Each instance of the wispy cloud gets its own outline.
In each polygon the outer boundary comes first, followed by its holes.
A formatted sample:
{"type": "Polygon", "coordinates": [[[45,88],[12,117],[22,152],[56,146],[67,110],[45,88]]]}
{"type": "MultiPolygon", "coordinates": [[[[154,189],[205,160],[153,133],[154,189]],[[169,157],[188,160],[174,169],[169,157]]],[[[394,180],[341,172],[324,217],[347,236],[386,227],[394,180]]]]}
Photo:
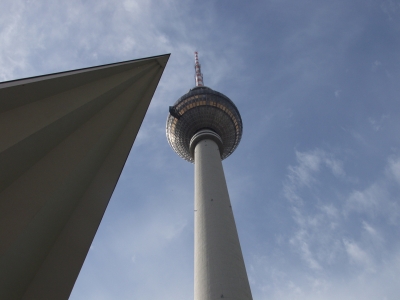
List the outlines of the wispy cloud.
{"type": "Polygon", "coordinates": [[[388,164],[387,168],[388,172],[388,176],[392,178],[400,185],[400,157],[390,157],[388,160],[388,164]]]}
{"type": "Polygon", "coordinates": [[[307,231],[303,229],[297,231],[294,237],[290,239],[290,242],[294,248],[298,250],[302,258],[307,264],[310,268],[314,270],[318,270],[322,269],[321,265],[318,262],[314,257],[314,254],[311,252],[309,243],[310,239],[310,236],[309,236],[307,231]]]}
{"type": "Polygon", "coordinates": [[[376,132],[380,130],[384,124],[384,123],[389,117],[389,115],[384,114],[379,118],[377,119],[372,117],[368,118],[368,120],[374,131],[376,131],[376,132]]]}
{"type": "MultiPolygon", "coordinates": [[[[399,213],[399,209],[394,197],[390,182],[399,183],[400,161],[399,157],[390,157],[379,178],[366,188],[349,190],[348,194],[331,194],[332,187],[328,187],[323,181],[323,173],[327,171],[337,180],[331,182],[335,186],[356,184],[352,180],[348,180],[342,161],[331,154],[320,149],[316,149],[305,152],[296,151],[296,164],[289,166],[287,177],[283,187],[283,194],[291,204],[292,217],[297,226],[289,240],[292,250],[297,253],[309,270],[309,274],[311,282],[318,279],[323,281],[325,276],[333,271],[333,266],[345,263],[346,259],[351,264],[347,267],[357,276],[367,277],[382,276],[388,256],[395,259],[397,249],[393,252],[386,249],[385,236],[379,228],[389,226],[396,226],[399,213]],[[387,218],[386,224],[382,224],[381,218],[387,218]],[[350,231],[344,229],[354,227],[350,231]]],[[[317,289],[321,295],[332,288],[331,283],[317,289]]],[[[307,292],[298,291],[297,299],[306,299],[307,292]]],[[[400,272],[395,266],[393,272],[400,272]]]]}
{"type": "Polygon", "coordinates": [[[360,191],[361,190],[356,190],[352,192],[347,200],[346,207],[348,211],[355,211],[359,213],[366,213],[371,215],[375,215],[380,209],[379,208],[381,204],[388,196],[385,189],[378,183],[374,183],[374,184],[370,186],[364,190],[360,191]]]}
{"type": "Polygon", "coordinates": [[[344,239],[343,238],[343,242],[347,253],[350,259],[350,261],[355,263],[366,269],[370,272],[374,272],[375,270],[374,265],[372,259],[368,253],[364,250],[355,242],[350,240],[344,239]]]}
{"type": "Polygon", "coordinates": [[[293,190],[294,188],[311,187],[312,184],[316,183],[315,175],[320,171],[321,167],[325,166],[327,169],[331,171],[334,176],[339,177],[346,176],[343,167],[343,163],[339,160],[335,159],[332,154],[330,154],[320,149],[315,149],[314,151],[303,152],[295,151],[297,164],[294,166],[288,166],[288,181],[284,184],[284,189],[293,190]]]}
{"type": "Polygon", "coordinates": [[[400,216],[400,205],[398,201],[398,194],[400,179],[399,181],[400,169],[400,157],[391,157],[387,159],[387,164],[384,169],[385,170],[379,179],[363,189],[355,189],[349,194],[344,207],[344,213],[347,215],[351,213],[356,213],[362,215],[366,215],[372,218],[377,218],[384,217],[390,224],[398,224],[400,216]],[[394,181],[395,186],[391,185],[394,181]]]}
{"type": "Polygon", "coordinates": [[[283,191],[284,196],[290,201],[293,217],[298,227],[294,236],[290,238],[290,243],[295,251],[299,252],[300,256],[306,263],[310,269],[317,270],[322,270],[324,265],[332,263],[340,250],[340,244],[335,237],[330,237],[337,226],[340,217],[338,209],[333,203],[322,201],[309,197],[314,193],[315,187],[321,185],[318,177],[324,168],[336,178],[345,178],[345,173],[342,162],[329,153],[320,149],[316,149],[311,151],[303,152],[296,151],[296,164],[288,167],[288,172],[287,179],[284,184],[283,191]]]}

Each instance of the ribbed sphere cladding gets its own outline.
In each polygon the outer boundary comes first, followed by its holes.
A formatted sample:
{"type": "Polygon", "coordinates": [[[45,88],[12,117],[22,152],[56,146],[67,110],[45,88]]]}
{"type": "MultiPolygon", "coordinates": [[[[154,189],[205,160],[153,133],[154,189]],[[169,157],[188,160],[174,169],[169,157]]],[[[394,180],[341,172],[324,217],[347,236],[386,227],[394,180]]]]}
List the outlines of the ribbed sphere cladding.
{"type": "Polygon", "coordinates": [[[170,113],[167,119],[166,130],[167,139],[170,145],[176,153],[187,161],[194,162],[194,158],[189,150],[189,143],[194,134],[200,130],[205,129],[210,129],[217,133],[221,138],[223,143],[223,148],[220,159],[224,159],[234,152],[241,139],[243,127],[241,117],[238,110],[232,101],[224,95],[207,87],[202,86],[193,88],[175,102],[174,106],[170,107],[170,113]]]}

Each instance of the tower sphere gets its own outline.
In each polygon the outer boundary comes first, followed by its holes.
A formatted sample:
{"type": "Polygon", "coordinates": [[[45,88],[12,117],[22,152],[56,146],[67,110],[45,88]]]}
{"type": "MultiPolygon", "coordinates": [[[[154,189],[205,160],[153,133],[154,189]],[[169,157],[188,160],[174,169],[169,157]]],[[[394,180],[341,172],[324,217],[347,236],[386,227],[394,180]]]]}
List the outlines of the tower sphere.
{"type": "Polygon", "coordinates": [[[169,108],[169,113],[166,126],[166,133],[169,144],[178,155],[187,161],[194,162],[194,156],[190,145],[192,137],[198,132],[205,129],[213,131],[219,136],[223,144],[219,143],[221,159],[224,159],[234,152],[241,139],[242,133],[242,121],[238,110],[233,102],[226,96],[205,86],[196,86],[176,101],[174,105],[169,108]]]}

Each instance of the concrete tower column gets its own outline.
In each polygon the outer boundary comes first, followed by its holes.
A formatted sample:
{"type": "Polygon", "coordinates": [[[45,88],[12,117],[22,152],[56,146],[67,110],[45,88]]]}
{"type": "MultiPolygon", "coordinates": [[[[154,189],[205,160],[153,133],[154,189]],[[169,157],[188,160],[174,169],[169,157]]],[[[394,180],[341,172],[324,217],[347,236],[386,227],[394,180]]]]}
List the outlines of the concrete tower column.
{"type": "Polygon", "coordinates": [[[194,152],[195,174],[195,265],[194,300],[214,300],[224,298],[235,300],[251,300],[252,298],[234,218],[223,169],[221,158],[222,140],[217,134],[209,130],[202,130],[192,138],[190,148],[194,152]]]}
{"type": "Polygon", "coordinates": [[[246,272],[226,183],[221,161],[231,155],[237,147],[242,137],[243,126],[240,114],[234,103],[226,96],[205,86],[204,85],[197,52],[195,54],[196,86],[176,101],[169,109],[166,127],[167,140],[174,151],[182,158],[195,164],[195,283],[194,300],[215,300],[223,298],[234,300],[251,300],[252,296],[246,272]]]}

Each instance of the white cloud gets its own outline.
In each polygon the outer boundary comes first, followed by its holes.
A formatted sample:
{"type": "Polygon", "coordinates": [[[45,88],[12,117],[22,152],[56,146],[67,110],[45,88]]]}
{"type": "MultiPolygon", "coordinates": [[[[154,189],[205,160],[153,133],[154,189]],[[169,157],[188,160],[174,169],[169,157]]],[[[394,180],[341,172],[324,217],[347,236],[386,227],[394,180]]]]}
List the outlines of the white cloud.
{"type": "Polygon", "coordinates": [[[331,204],[326,204],[321,206],[320,208],[325,214],[327,216],[333,219],[335,219],[337,218],[339,213],[337,208],[333,206],[333,204],[329,203],[331,204]]]}
{"type": "Polygon", "coordinates": [[[298,227],[294,235],[289,240],[293,250],[299,253],[301,257],[308,267],[315,271],[320,271],[324,269],[324,266],[333,263],[341,251],[343,247],[335,236],[335,231],[340,221],[340,214],[338,209],[332,202],[322,201],[318,198],[309,199],[310,193],[315,193],[315,188],[321,184],[319,177],[321,172],[325,169],[336,178],[345,178],[345,174],[342,162],[329,153],[320,149],[316,149],[308,152],[300,152],[296,151],[296,165],[288,167],[288,172],[287,179],[284,184],[283,191],[285,198],[289,200],[291,204],[292,216],[298,227]]]}
{"type": "Polygon", "coordinates": [[[371,118],[373,117],[368,118],[368,120],[372,127],[374,131],[378,131],[383,127],[385,120],[389,118],[389,115],[383,114],[379,119],[371,118]]]}
{"type": "Polygon", "coordinates": [[[305,152],[300,152],[296,151],[296,157],[297,165],[288,167],[289,175],[288,173],[289,184],[285,184],[285,187],[291,186],[298,187],[303,187],[305,186],[310,187],[312,183],[315,183],[314,175],[320,171],[321,166],[325,165],[335,176],[340,177],[345,175],[342,162],[334,158],[333,155],[329,154],[322,150],[316,148],[316,150],[305,152]]]}
{"type": "Polygon", "coordinates": [[[366,242],[370,242],[369,244],[374,251],[378,252],[382,252],[384,249],[385,240],[383,236],[377,228],[369,223],[365,221],[362,222],[362,223],[364,231],[364,238],[366,242]]]}
{"type": "Polygon", "coordinates": [[[327,158],[326,156],[324,161],[327,167],[329,167],[333,174],[337,177],[341,177],[345,175],[345,173],[343,167],[343,163],[340,161],[328,156],[327,158]]]}
{"type": "Polygon", "coordinates": [[[7,14],[1,14],[0,23],[0,80],[4,81],[12,77],[15,68],[25,69],[27,64],[26,56],[28,52],[28,49],[22,45],[24,39],[20,36],[22,29],[21,23],[23,19],[23,14],[26,6],[21,2],[14,2],[8,1],[7,6],[5,3],[1,6],[7,11],[7,14]]]}
{"type": "Polygon", "coordinates": [[[377,60],[372,63],[372,67],[371,68],[373,72],[377,71],[382,65],[383,64],[379,61],[377,60]]]}
{"type": "Polygon", "coordinates": [[[367,213],[373,215],[379,210],[379,202],[383,202],[383,199],[387,197],[385,189],[382,188],[380,184],[375,183],[366,189],[362,191],[356,190],[351,193],[347,201],[347,211],[355,211],[360,213],[362,212],[367,213]]]}
{"type": "Polygon", "coordinates": [[[351,261],[359,265],[364,268],[370,272],[374,272],[375,270],[374,265],[372,259],[369,254],[365,251],[355,242],[350,240],[344,239],[343,238],[343,242],[347,253],[351,261]]]}
{"type": "Polygon", "coordinates": [[[393,189],[391,187],[391,181],[394,180],[398,185],[400,182],[400,158],[390,157],[385,168],[385,174],[365,188],[353,190],[349,195],[344,206],[344,214],[348,215],[351,213],[355,213],[368,216],[372,218],[384,217],[387,222],[391,224],[398,224],[400,216],[400,205],[398,201],[398,197],[395,191],[398,190],[398,186],[393,189]]]}
{"type": "Polygon", "coordinates": [[[288,176],[283,188],[283,195],[290,201],[293,220],[295,221],[297,228],[289,239],[291,249],[299,255],[311,272],[311,278],[319,278],[330,272],[332,266],[344,262],[345,256],[352,264],[348,267],[360,275],[375,272],[382,272],[382,265],[385,261],[385,239],[379,227],[388,225],[392,226],[396,224],[399,214],[398,205],[391,194],[388,183],[392,178],[398,183],[400,172],[400,159],[393,157],[389,158],[384,175],[364,189],[355,189],[346,194],[340,193],[329,196],[326,192],[318,193],[327,189],[325,184],[320,177],[325,167],[337,179],[337,183],[350,184],[355,182],[347,180],[342,161],[323,150],[318,149],[302,153],[296,151],[296,164],[288,167],[288,176]],[[388,222],[384,225],[380,220],[382,216],[388,222]],[[341,198],[345,201],[337,201],[341,198]],[[345,231],[344,228],[352,228],[345,231]]]}
{"type": "Polygon", "coordinates": [[[124,7],[129,13],[133,13],[132,16],[133,17],[137,17],[138,14],[143,13],[143,11],[147,5],[145,5],[151,3],[151,1],[144,1],[130,0],[126,0],[122,2],[124,7]]]}
{"type": "Polygon", "coordinates": [[[400,184],[400,157],[390,157],[388,161],[388,169],[389,173],[388,175],[393,178],[398,182],[396,183],[400,184]]]}
{"type": "Polygon", "coordinates": [[[349,252],[353,260],[352,264],[363,271],[357,273],[353,276],[348,277],[346,273],[339,274],[336,278],[331,277],[327,279],[325,276],[313,277],[299,275],[294,277],[289,281],[280,281],[278,285],[274,287],[273,292],[263,299],[280,300],[335,300],[339,299],[344,300],[352,300],[357,299],[374,300],[379,299],[396,300],[398,297],[398,279],[400,275],[400,251],[388,258],[387,262],[379,270],[367,269],[364,268],[366,261],[368,267],[368,256],[357,246],[354,243],[347,241],[349,252]]]}
{"type": "Polygon", "coordinates": [[[400,3],[396,2],[398,1],[390,0],[385,0],[383,1],[382,1],[380,6],[382,10],[388,17],[390,21],[393,21],[394,18],[398,18],[399,13],[400,9],[400,3]]]}
{"type": "Polygon", "coordinates": [[[294,246],[295,249],[298,249],[303,260],[307,263],[308,267],[314,270],[320,270],[321,266],[318,262],[314,257],[313,253],[310,251],[310,247],[307,241],[311,239],[307,236],[307,232],[304,230],[298,230],[296,234],[293,238],[290,239],[290,243],[294,246]]]}
{"type": "Polygon", "coordinates": [[[308,152],[302,153],[296,151],[296,158],[298,165],[294,167],[290,166],[288,167],[289,171],[289,178],[291,182],[299,186],[308,186],[314,181],[313,174],[319,170],[321,161],[321,154],[319,150],[315,152],[308,152]]]}

